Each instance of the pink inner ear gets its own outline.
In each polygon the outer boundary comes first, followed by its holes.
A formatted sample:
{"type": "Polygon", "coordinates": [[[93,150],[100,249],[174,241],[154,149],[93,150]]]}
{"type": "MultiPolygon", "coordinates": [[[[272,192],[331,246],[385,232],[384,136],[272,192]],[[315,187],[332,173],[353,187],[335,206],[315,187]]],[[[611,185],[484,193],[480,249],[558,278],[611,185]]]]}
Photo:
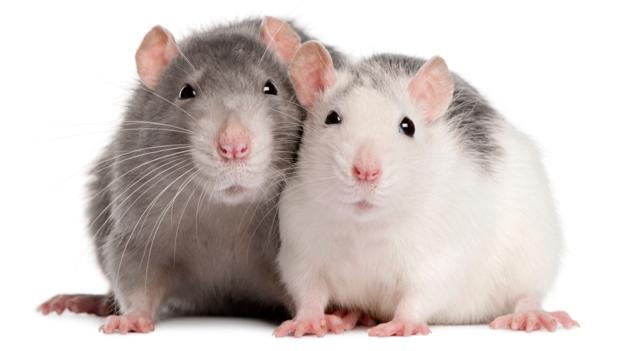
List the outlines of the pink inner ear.
{"type": "Polygon", "coordinates": [[[442,116],[448,108],[452,99],[454,84],[452,75],[443,59],[436,56],[425,63],[418,71],[409,83],[408,89],[417,106],[421,109],[425,119],[430,122],[442,116]]]}
{"type": "Polygon", "coordinates": [[[165,29],[159,26],[155,26],[151,31],[147,33],[137,51],[135,56],[138,74],[144,85],[151,89],[155,88],[162,74],[169,63],[177,56],[178,50],[172,35],[165,29]]]}
{"type": "Polygon", "coordinates": [[[331,57],[325,48],[319,42],[313,41],[309,41],[302,45],[296,54],[290,66],[290,76],[294,86],[298,100],[304,107],[311,107],[314,103],[318,94],[335,84],[335,73],[331,57]]]}
{"type": "Polygon", "coordinates": [[[300,47],[301,41],[300,37],[286,21],[283,21],[273,17],[265,17],[262,22],[261,26],[260,35],[261,40],[271,49],[275,52],[279,59],[286,63],[290,63],[294,57],[297,50],[300,47]]]}

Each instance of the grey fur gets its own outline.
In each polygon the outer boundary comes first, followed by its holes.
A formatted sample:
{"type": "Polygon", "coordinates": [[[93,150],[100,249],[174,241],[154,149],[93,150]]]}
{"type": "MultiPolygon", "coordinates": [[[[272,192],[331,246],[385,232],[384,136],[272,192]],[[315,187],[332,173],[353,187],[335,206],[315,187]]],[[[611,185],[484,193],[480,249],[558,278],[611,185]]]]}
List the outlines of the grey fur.
{"type": "MultiPolygon", "coordinates": [[[[451,104],[444,118],[445,120],[459,136],[466,153],[486,171],[492,171],[492,165],[501,155],[502,150],[493,137],[494,133],[498,128],[498,123],[501,119],[500,115],[495,111],[478,91],[457,74],[453,74],[455,86],[451,104]]],[[[354,80],[348,87],[369,84],[378,89],[384,89],[388,81],[400,76],[413,76],[426,61],[424,59],[394,54],[377,54],[363,61],[350,68],[353,74],[354,80]]]]}
{"type": "MultiPolygon", "coordinates": [[[[167,68],[153,93],[139,84],[129,101],[123,124],[91,173],[94,178],[90,186],[92,197],[89,205],[90,231],[96,246],[98,261],[110,283],[122,312],[144,308],[145,300],[153,299],[160,306],[157,311],[187,314],[252,314],[279,311],[287,301],[276,272],[274,262],[279,244],[276,204],[283,180],[296,155],[304,111],[298,105],[284,64],[278,61],[259,38],[260,19],[251,19],[195,33],[179,44],[182,52],[167,68]],[[191,146],[190,135],[185,130],[196,131],[193,120],[204,118],[222,100],[235,95],[252,96],[273,109],[266,117],[273,123],[272,178],[274,184],[265,187],[266,194],[255,200],[235,205],[220,203],[207,194],[199,175],[192,179],[188,178],[198,169],[185,146],[191,146]],[[180,86],[191,81],[200,86],[200,96],[182,105],[185,111],[174,106],[180,86]],[[279,96],[271,99],[262,96],[262,86],[267,79],[272,79],[279,88],[279,96]],[[165,145],[180,145],[178,149],[168,149],[165,145]]],[[[296,29],[304,41],[310,38],[300,30],[296,29]]],[[[334,57],[339,63],[343,58],[334,51],[334,57]]]]}

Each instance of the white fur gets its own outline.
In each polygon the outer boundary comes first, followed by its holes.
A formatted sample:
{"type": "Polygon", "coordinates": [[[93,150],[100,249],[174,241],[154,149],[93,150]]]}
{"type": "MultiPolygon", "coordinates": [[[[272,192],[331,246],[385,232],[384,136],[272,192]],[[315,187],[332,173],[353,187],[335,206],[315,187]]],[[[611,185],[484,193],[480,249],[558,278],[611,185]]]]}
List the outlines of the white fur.
{"type": "Polygon", "coordinates": [[[316,300],[324,306],[331,304],[364,310],[383,320],[389,320],[394,317],[429,323],[481,323],[511,311],[518,298],[528,295],[540,300],[552,283],[557,269],[561,245],[558,222],[540,158],[532,142],[506,122],[501,120],[495,139],[502,147],[500,159],[494,160],[492,172],[486,172],[466,155],[459,140],[442,119],[426,125],[410,100],[406,88],[409,77],[398,77],[383,92],[360,86],[345,94],[337,94],[349,79],[348,74],[339,72],[336,85],[320,97],[307,118],[297,174],[288,184],[281,197],[280,210],[281,250],[277,259],[283,280],[294,301],[300,315],[310,301],[316,300]],[[358,187],[350,175],[354,154],[359,147],[371,147],[381,160],[383,172],[381,181],[376,189],[358,187]],[[404,115],[411,116],[416,125],[416,134],[413,139],[399,133],[399,123],[404,115]],[[344,118],[341,125],[323,125],[329,110],[336,110],[344,118]],[[368,211],[359,210],[353,204],[364,198],[376,206],[368,211]]]}

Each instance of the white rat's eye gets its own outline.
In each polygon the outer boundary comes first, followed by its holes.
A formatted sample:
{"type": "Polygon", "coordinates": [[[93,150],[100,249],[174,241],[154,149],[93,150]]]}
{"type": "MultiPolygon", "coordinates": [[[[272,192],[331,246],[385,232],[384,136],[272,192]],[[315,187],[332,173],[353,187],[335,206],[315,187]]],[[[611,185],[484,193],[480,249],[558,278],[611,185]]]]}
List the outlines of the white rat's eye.
{"type": "Polygon", "coordinates": [[[413,122],[410,118],[406,117],[404,117],[400,123],[399,126],[400,132],[410,137],[413,137],[415,132],[415,127],[413,122]]]}
{"type": "Polygon", "coordinates": [[[277,95],[278,93],[277,89],[274,84],[271,80],[268,80],[265,84],[263,88],[263,93],[269,95],[277,95]]]}
{"type": "Polygon", "coordinates": [[[334,124],[341,124],[342,122],[342,118],[337,112],[332,110],[327,116],[325,122],[325,124],[329,125],[334,124]]]}
{"type": "Polygon", "coordinates": [[[197,94],[195,90],[191,85],[187,84],[185,84],[181,89],[179,92],[178,98],[181,100],[191,99],[195,97],[196,97],[197,94]]]}

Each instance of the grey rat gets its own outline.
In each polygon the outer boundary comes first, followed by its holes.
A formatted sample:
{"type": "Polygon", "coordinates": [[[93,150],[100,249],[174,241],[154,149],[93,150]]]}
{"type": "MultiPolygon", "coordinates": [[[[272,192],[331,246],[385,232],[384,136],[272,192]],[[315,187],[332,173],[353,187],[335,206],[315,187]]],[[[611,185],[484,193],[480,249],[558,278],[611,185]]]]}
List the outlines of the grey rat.
{"type": "MultiPolygon", "coordinates": [[[[121,126],[92,171],[91,198],[89,205],[90,232],[96,247],[98,261],[112,288],[109,295],[58,295],[40,306],[42,313],[69,311],[109,315],[102,328],[105,333],[146,332],[153,330],[155,319],[165,314],[221,314],[278,313],[289,302],[276,274],[275,259],[279,243],[276,206],[281,187],[296,156],[304,111],[297,102],[286,68],[302,40],[310,39],[304,32],[279,19],[268,17],[263,19],[250,19],[194,33],[178,44],[169,32],[157,25],[146,35],[136,54],[137,68],[141,81],[131,97],[121,126]]],[[[341,55],[333,51],[335,60],[340,63],[341,55]]]]}

